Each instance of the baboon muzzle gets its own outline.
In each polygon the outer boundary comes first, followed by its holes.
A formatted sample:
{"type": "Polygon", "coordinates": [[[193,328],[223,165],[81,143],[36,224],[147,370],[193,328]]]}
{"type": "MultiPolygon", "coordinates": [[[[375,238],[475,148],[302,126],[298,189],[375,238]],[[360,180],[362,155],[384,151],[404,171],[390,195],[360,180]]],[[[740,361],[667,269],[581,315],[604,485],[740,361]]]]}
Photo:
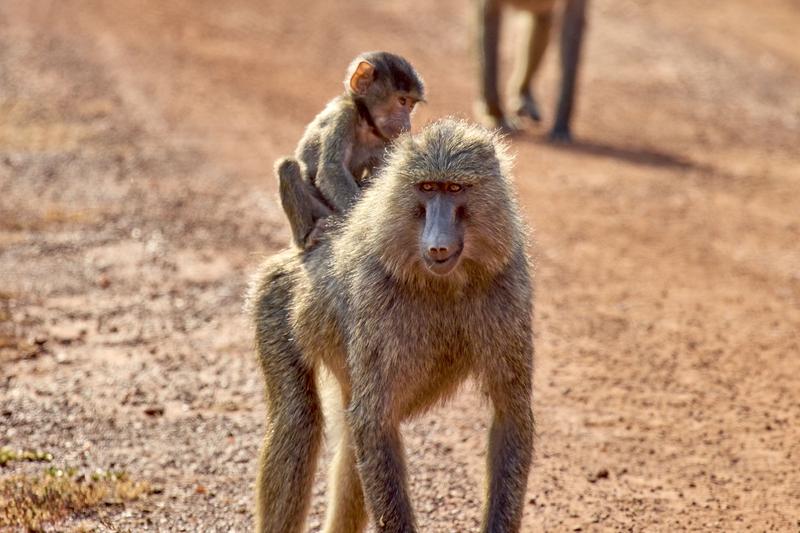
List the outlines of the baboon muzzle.
{"type": "Polygon", "coordinates": [[[457,206],[455,201],[442,194],[438,194],[425,203],[425,222],[420,241],[420,250],[426,266],[433,273],[439,275],[445,275],[451,272],[457,263],[463,248],[463,232],[457,216],[457,206]]]}

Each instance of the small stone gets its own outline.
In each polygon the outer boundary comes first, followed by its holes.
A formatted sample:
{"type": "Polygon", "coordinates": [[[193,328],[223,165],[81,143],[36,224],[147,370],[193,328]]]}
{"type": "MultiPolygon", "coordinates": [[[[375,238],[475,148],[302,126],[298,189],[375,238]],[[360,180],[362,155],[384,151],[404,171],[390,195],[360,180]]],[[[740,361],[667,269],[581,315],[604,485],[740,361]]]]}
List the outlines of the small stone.
{"type": "Polygon", "coordinates": [[[609,471],[605,468],[601,468],[596,473],[590,474],[587,478],[589,482],[594,483],[601,479],[607,479],[609,476],[609,471]]]}
{"type": "Polygon", "coordinates": [[[146,415],[155,417],[163,415],[165,411],[164,407],[159,405],[152,405],[154,406],[149,406],[144,409],[144,412],[146,415]]]}

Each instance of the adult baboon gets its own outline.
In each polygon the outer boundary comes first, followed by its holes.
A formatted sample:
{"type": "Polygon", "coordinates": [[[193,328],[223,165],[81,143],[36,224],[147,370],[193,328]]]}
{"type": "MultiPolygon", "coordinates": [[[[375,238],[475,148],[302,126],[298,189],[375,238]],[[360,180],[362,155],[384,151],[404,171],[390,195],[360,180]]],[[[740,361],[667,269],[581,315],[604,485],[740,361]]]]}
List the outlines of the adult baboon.
{"type": "MultiPolygon", "coordinates": [[[[515,121],[524,116],[539,122],[540,114],[530,85],[548,45],[556,0],[475,0],[478,10],[477,30],[481,96],[476,112],[481,121],[488,126],[510,131],[516,128],[515,121]],[[501,21],[501,14],[503,6],[512,6],[524,16],[525,28],[520,47],[516,56],[511,82],[511,104],[516,118],[510,120],[503,111],[498,90],[498,49],[501,21]]],[[[549,134],[553,141],[571,142],[570,124],[581,46],[585,25],[585,15],[587,0],[565,0],[560,40],[561,48],[561,87],[554,125],[549,134]]]]}
{"type": "Polygon", "coordinates": [[[276,165],[281,203],[290,223],[294,243],[301,249],[316,243],[323,219],[334,213],[344,214],[359,195],[362,187],[380,161],[389,141],[410,128],[410,117],[417,103],[424,99],[424,84],[413,66],[402,57],[386,52],[369,52],[357,56],[348,67],[344,93],[332,100],[307,127],[296,149],[295,158],[283,158],[276,165]]]}
{"type": "Polygon", "coordinates": [[[345,409],[345,425],[332,468],[330,501],[324,530],[328,532],[356,532],[364,529],[369,515],[379,531],[410,532],[417,529],[409,495],[399,422],[422,412],[449,397],[468,376],[476,380],[494,408],[489,438],[488,480],[482,530],[512,532],[519,529],[533,443],[533,418],[531,408],[532,336],[532,290],[526,246],[526,234],[509,177],[509,161],[499,138],[480,127],[447,118],[428,126],[417,136],[404,135],[397,140],[382,171],[336,228],[324,234],[318,246],[304,251],[288,250],[266,261],[253,283],[250,298],[255,326],[256,346],[264,375],[269,415],[257,479],[257,530],[263,532],[299,532],[303,527],[324,425],[316,376],[322,364],[335,377],[345,409]]]}

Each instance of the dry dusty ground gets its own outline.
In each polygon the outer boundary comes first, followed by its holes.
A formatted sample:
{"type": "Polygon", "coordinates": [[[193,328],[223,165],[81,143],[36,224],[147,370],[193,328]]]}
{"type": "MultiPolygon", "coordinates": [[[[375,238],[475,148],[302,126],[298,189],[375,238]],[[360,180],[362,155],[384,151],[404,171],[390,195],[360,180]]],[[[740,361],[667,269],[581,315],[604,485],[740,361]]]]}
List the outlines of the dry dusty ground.
{"type": "MultiPolygon", "coordinates": [[[[415,62],[427,80],[431,101],[415,118],[417,126],[441,115],[469,113],[474,92],[466,0],[375,2],[127,0],[101,1],[8,0],[0,7],[0,445],[51,452],[56,467],[122,470],[151,488],[136,501],[90,507],[48,527],[53,530],[243,531],[251,527],[251,484],[265,414],[260,381],[241,304],[245,283],[262,256],[287,243],[288,230],[276,202],[271,162],[292,150],[305,124],[339,89],[344,67],[358,51],[380,48],[398,51],[415,62]]],[[[794,0],[673,1],[598,0],[592,4],[574,148],[550,147],[536,128],[512,141],[517,157],[516,180],[527,219],[534,228],[537,269],[536,372],[537,456],[526,499],[524,531],[798,531],[800,527],[800,233],[800,8],[794,0]]],[[[423,531],[475,531],[479,520],[487,412],[468,388],[450,404],[405,427],[414,500],[423,531]]],[[[551,54],[536,87],[549,112],[556,88],[556,54],[551,54]]],[[[0,479],[41,472],[43,464],[12,462],[0,468],[0,479]]],[[[319,480],[310,528],[317,531],[324,508],[319,480]]]]}

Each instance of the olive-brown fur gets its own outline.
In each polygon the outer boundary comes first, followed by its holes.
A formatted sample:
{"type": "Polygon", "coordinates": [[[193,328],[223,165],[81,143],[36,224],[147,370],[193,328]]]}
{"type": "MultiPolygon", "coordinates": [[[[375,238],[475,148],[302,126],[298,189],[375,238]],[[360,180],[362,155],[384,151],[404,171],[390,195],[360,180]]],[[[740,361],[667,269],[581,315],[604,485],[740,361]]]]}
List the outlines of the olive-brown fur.
{"type": "Polygon", "coordinates": [[[265,261],[253,283],[250,297],[258,355],[265,378],[268,415],[267,434],[261,454],[257,487],[257,530],[264,532],[295,532],[303,529],[322,432],[323,423],[316,377],[323,366],[335,377],[344,405],[346,422],[333,466],[331,495],[325,532],[362,531],[369,515],[377,531],[416,532],[416,523],[407,488],[403,446],[398,424],[448,399],[467,378],[475,379],[492,406],[493,416],[489,438],[487,489],[482,531],[518,532],[533,443],[533,420],[531,408],[532,338],[532,286],[526,247],[526,230],[519,214],[504,144],[484,129],[448,118],[428,126],[418,136],[402,135],[373,185],[316,247],[305,251],[287,250],[265,261]],[[423,221],[413,191],[420,181],[453,180],[466,186],[465,244],[460,261],[451,274],[438,277],[427,270],[419,256],[418,241],[423,221]]]}

